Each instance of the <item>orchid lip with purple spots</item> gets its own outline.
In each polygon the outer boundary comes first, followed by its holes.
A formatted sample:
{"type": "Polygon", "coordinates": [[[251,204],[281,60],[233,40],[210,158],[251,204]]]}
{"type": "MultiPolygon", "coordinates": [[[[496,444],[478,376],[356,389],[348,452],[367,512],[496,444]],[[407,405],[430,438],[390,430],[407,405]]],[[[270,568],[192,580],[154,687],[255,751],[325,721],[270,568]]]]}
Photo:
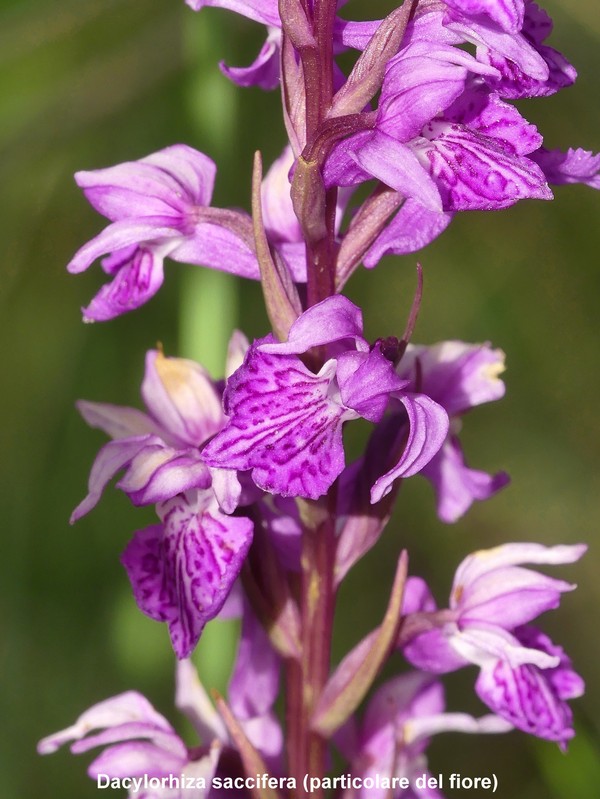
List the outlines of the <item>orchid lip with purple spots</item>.
{"type": "Polygon", "coordinates": [[[394,469],[394,477],[407,477],[420,471],[440,447],[447,433],[448,421],[446,412],[428,396],[404,391],[408,382],[400,378],[378,344],[371,349],[362,334],[362,316],[359,309],[343,296],[337,295],[317,304],[301,315],[291,327],[287,341],[280,343],[269,337],[253,343],[241,368],[230,378],[224,396],[225,409],[230,421],[204,448],[203,457],[207,465],[230,469],[251,470],[253,479],[260,488],[271,493],[315,499],[325,494],[345,466],[341,427],[345,422],[361,417],[375,423],[381,420],[392,397],[405,406],[411,426],[408,442],[394,469]],[[316,375],[297,357],[317,346],[331,353],[316,375]]]}

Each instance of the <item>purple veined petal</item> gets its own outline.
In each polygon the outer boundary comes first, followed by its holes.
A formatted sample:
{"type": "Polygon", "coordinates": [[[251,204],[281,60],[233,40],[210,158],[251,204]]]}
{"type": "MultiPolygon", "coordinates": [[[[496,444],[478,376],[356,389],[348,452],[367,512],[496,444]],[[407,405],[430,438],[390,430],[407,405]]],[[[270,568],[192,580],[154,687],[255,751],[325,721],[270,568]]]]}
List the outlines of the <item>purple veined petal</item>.
{"type": "Polygon", "coordinates": [[[230,707],[239,720],[248,720],[265,714],[272,709],[278,695],[280,666],[279,659],[263,628],[248,605],[246,605],[243,613],[241,636],[239,641],[235,664],[228,689],[230,707]]]}
{"type": "Polygon", "coordinates": [[[116,275],[120,269],[128,264],[135,256],[137,248],[136,243],[113,252],[101,259],[100,263],[103,270],[107,275],[116,275]]]}
{"type": "Polygon", "coordinates": [[[176,261],[215,269],[249,279],[260,279],[260,273],[255,252],[248,244],[232,231],[221,225],[209,223],[197,223],[189,236],[181,237],[176,246],[168,255],[176,261]]]}
{"type": "Polygon", "coordinates": [[[158,437],[150,435],[145,435],[121,440],[111,441],[101,448],[92,467],[88,483],[88,494],[72,513],[70,521],[73,523],[89,512],[98,502],[107,484],[118,471],[128,465],[136,455],[149,446],[162,446],[162,442],[158,437]]]}
{"type": "Polygon", "coordinates": [[[535,126],[524,119],[515,107],[506,103],[495,93],[490,93],[488,88],[482,84],[474,84],[446,110],[445,114],[447,118],[464,125],[486,136],[499,141],[503,149],[513,155],[527,155],[538,149],[542,143],[542,137],[535,126]]]}
{"type": "Polygon", "coordinates": [[[546,670],[545,675],[557,697],[562,700],[578,698],[585,693],[585,684],[582,678],[572,668],[571,661],[562,648],[558,645],[554,644],[550,638],[538,629],[529,625],[524,625],[515,630],[515,634],[521,643],[525,646],[539,649],[551,655],[558,657],[560,662],[557,668],[546,670]]]}
{"type": "Polygon", "coordinates": [[[496,713],[524,732],[549,740],[555,741],[564,746],[574,735],[571,710],[566,703],[557,697],[548,678],[549,671],[543,671],[531,665],[523,665],[512,669],[506,661],[499,661],[482,669],[475,685],[476,692],[482,701],[496,713]]]}
{"type": "Polygon", "coordinates": [[[483,501],[490,498],[510,482],[510,478],[504,471],[491,475],[486,472],[469,468],[465,462],[463,452],[457,437],[452,436],[448,438],[440,450],[424,468],[422,473],[433,485],[437,499],[437,515],[444,523],[454,523],[467,511],[475,500],[483,501]]]}
{"type": "Polygon", "coordinates": [[[228,381],[225,393],[225,410],[230,419],[226,427],[211,440],[202,452],[203,459],[209,465],[252,472],[252,479],[258,487],[268,492],[289,496],[301,496],[315,499],[325,494],[344,466],[342,424],[345,419],[356,418],[357,414],[329,398],[330,387],[335,375],[336,361],[328,361],[318,375],[312,374],[296,356],[269,355],[253,344],[243,365],[228,381]]]}
{"type": "MultiPolygon", "coordinates": [[[[131,246],[151,242],[158,242],[176,239],[180,239],[182,235],[180,230],[163,224],[162,220],[158,220],[156,224],[152,224],[150,220],[144,218],[144,221],[134,220],[126,220],[115,222],[109,225],[97,236],[80,248],[67,266],[68,272],[77,273],[84,271],[98,258],[108,253],[122,250],[131,246]]],[[[139,251],[149,252],[148,248],[138,247],[126,263],[130,263],[136,258],[139,251]]],[[[178,241],[171,245],[176,246],[178,241]]]]}
{"type": "Polygon", "coordinates": [[[370,269],[375,267],[383,256],[390,254],[402,255],[418,251],[428,245],[444,231],[451,221],[453,214],[448,212],[439,212],[428,209],[413,199],[407,199],[364,256],[363,261],[365,267],[370,269]]]}
{"type": "Polygon", "coordinates": [[[468,78],[474,73],[489,77],[499,77],[498,71],[494,68],[479,62],[469,54],[452,46],[429,41],[417,41],[405,47],[388,62],[377,117],[377,128],[398,141],[406,142],[418,136],[425,124],[449,107],[465,90],[468,78]]]}
{"type": "Polygon", "coordinates": [[[530,156],[540,166],[549,182],[556,185],[574,183],[582,183],[596,189],[600,189],[600,155],[580,148],[570,148],[565,152],[557,150],[548,150],[541,148],[530,156]]]}
{"type": "Polygon", "coordinates": [[[525,15],[522,33],[525,40],[529,43],[546,65],[546,75],[531,75],[523,67],[504,53],[486,52],[479,54],[485,60],[498,68],[502,76],[498,81],[492,79],[492,84],[496,86],[502,96],[514,99],[522,97],[548,96],[573,83],[577,76],[576,70],[560,52],[543,44],[552,31],[553,23],[547,13],[533,2],[526,2],[525,15]]]}
{"type": "Polygon", "coordinates": [[[154,296],[162,285],[164,277],[163,266],[163,256],[170,247],[137,248],[131,261],[120,268],[111,282],[103,286],[87,307],[82,309],[84,321],[106,321],[125,313],[139,308],[154,296]]]}
{"type": "Polygon", "coordinates": [[[128,691],[96,704],[83,713],[72,726],[46,737],[40,741],[37,747],[39,754],[48,754],[56,751],[67,742],[80,740],[92,730],[115,727],[135,722],[146,724],[155,729],[161,729],[168,733],[173,733],[173,729],[166,719],[156,711],[144,696],[134,691],[128,691]]]}
{"type": "Polygon", "coordinates": [[[238,575],[251,542],[253,525],[248,518],[223,516],[211,501],[209,492],[204,492],[193,505],[180,496],[160,507],[163,524],[150,527],[135,534],[121,558],[131,582],[137,604],[145,614],[156,620],[167,622],[174,650],[178,658],[187,658],[196,645],[206,622],[217,615],[238,575]]]}
{"type": "Polygon", "coordinates": [[[390,491],[394,480],[411,476],[419,472],[433,457],[441,447],[448,433],[449,422],[446,410],[428,396],[421,394],[401,394],[397,397],[405,407],[409,421],[409,435],[402,456],[393,468],[377,479],[371,490],[371,503],[377,502],[390,491]]]}
{"type": "Polygon", "coordinates": [[[525,4],[524,0],[445,0],[447,6],[454,11],[467,18],[473,17],[486,16],[502,30],[508,33],[517,34],[523,26],[525,4]]]}
{"type": "MultiPolygon", "coordinates": [[[[459,600],[461,624],[475,625],[479,622],[492,623],[509,630],[533,620],[540,614],[559,606],[562,593],[574,590],[576,586],[561,580],[554,579],[528,569],[513,566],[495,570],[466,586],[459,600]]],[[[451,605],[455,604],[452,596],[451,605]]]]}
{"type": "Polygon", "coordinates": [[[126,493],[134,505],[141,506],[166,501],[181,493],[195,488],[208,489],[211,484],[210,472],[196,449],[189,449],[184,451],[167,447],[162,444],[158,446],[149,445],[132,458],[125,474],[117,483],[117,487],[126,493]]]}
{"type": "Polygon", "coordinates": [[[468,129],[464,126],[437,119],[423,130],[424,138],[415,140],[412,145],[436,182],[440,190],[445,210],[492,210],[508,207],[522,199],[552,199],[553,195],[540,168],[528,158],[513,155],[503,149],[496,140],[468,129]]]}
{"type": "Polygon", "coordinates": [[[185,0],[186,4],[196,11],[198,11],[205,7],[216,7],[229,10],[260,23],[270,26],[281,28],[281,21],[279,16],[277,0],[185,0]]]}
{"type": "Polygon", "coordinates": [[[345,340],[353,340],[358,350],[368,352],[369,346],[363,337],[363,322],[361,310],[343,295],[338,294],[328,298],[312,306],[293,323],[289,331],[287,342],[279,342],[269,341],[259,344],[258,348],[261,353],[284,355],[299,354],[306,352],[313,347],[345,340]]]}
{"type": "Polygon", "coordinates": [[[403,195],[414,199],[426,208],[435,212],[442,212],[442,202],[438,188],[410,147],[400,142],[383,132],[377,131],[370,135],[352,155],[358,164],[370,174],[403,195]]]}
{"type": "Polygon", "coordinates": [[[175,706],[186,715],[194,727],[202,743],[208,743],[215,739],[226,742],[230,739],[225,726],[220,716],[214,707],[199,679],[196,668],[190,659],[177,660],[175,706]]]}
{"type": "Polygon", "coordinates": [[[420,346],[409,344],[398,368],[401,377],[412,380],[412,385],[416,387],[417,381],[425,392],[445,408],[450,416],[457,416],[475,406],[502,398],[505,392],[505,384],[499,377],[505,369],[505,353],[500,349],[492,349],[489,344],[470,344],[453,340],[429,346],[420,346]],[[419,382],[416,374],[420,375],[419,382]]]}
{"type": "Polygon", "coordinates": [[[71,747],[71,753],[80,754],[98,746],[104,746],[119,742],[147,740],[159,751],[165,752],[185,760],[187,755],[187,750],[181,739],[173,730],[168,731],[147,722],[128,722],[115,726],[108,727],[97,733],[74,742],[71,747]]]}
{"type": "Polygon", "coordinates": [[[583,544],[573,545],[559,545],[550,547],[536,543],[523,542],[507,544],[490,549],[477,551],[463,560],[456,571],[452,589],[453,596],[459,590],[459,586],[467,586],[482,576],[500,568],[524,564],[547,565],[561,565],[577,562],[587,550],[587,546],[583,544]]]}
{"type": "Polygon", "coordinates": [[[199,446],[222,427],[224,419],[220,396],[207,371],[194,361],[181,358],[165,357],[161,351],[151,350],[146,354],[145,373],[141,391],[146,407],[162,428],[172,434],[180,444],[191,446],[199,446]]]}
{"type": "Polygon", "coordinates": [[[492,78],[489,83],[502,96],[509,99],[514,99],[549,96],[573,84],[577,77],[577,71],[572,65],[561,53],[550,47],[541,44],[538,49],[547,66],[548,72],[548,77],[543,79],[530,77],[521,70],[511,60],[497,57],[492,54],[487,54],[482,57],[500,72],[501,77],[497,79],[492,78]]]}
{"type": "Polygon", "coordinates": [[[261,191],[263,220],[269,239],[272,243],[287,242],[303,242],[301,226],[294,212],[290,192],[291,188],[290,173],[295,161],[292,148],[287,144],[282,153],[273,163],[262,181],[261,191]]]}
{"type": "Polygon", "coordinates": [[[80,171],[75,174],[75,180],[94,209],[113,222],[124,220],[133,220],[140,222],[147,218],[163,220],[163,225],[169,224],[173,227],[179,228],[183,222],[190,200],[181,194],[181,187],[166,173],[141,161],[125,163],[112,167],[90,171],[80,171]]]}
{"type": "Polygon", "coordinates": [[[406,387],[408,381],[401,379],[397,374],[391,361],[382,354],[379,346],[375,346],[369,353],[361,352],[343,352],[337,360],[337,371],[336,375],[342,403],[347,407],[351,408],[364,418],[372,422],[380,421],[387,407],[391,393],[400,391],[406,387]]]}
{"type": "Polygon", "coordinates": [[[102,430],[115,440],[148,434],[159,435],[161,432],[157,425],[148,415],[137,409],[105,403],[101,403],[79,400],[76,404],[77,409],[87,424],[91,427],[102,430]]]}
{"type": "Polygon", "coordinates": [[[90,171],[80,171],[75,174],[75,180],[93,207],[112,221],[131,219],[140,221],[145,218],[172,220],[174,227],[180,227],[189,209],[196,205],[209,205],[213,189],[216,167],[210,158],[186,145],[179,144],[169,147],[137,161],[123,163],[112,167],[90,171]]]}
{"type": "MultiPolygon", "coordinates": [[[[455,20],[450,17],[443,23],[449,30],[459,35],[462,41],[470,42],[476,45],[478,58],[481,58],[480,47],[484,53],[490,52],[494,55],[507,59],[517,65],[524,74],[538,81],[547,81],[549,73],[548,66],[543,58],[525,36],[520,33],[508,33],[491,26],[479,23],[472,20],[455,20]]],[[[494,60],[491,64],[499,68],[498,63],[494,60]]]]}
{"type": "Polygon", "coordinates": [[[101,774],[109,774],[111,778],[141,777],[147,774],[150,777],[167,777],[171,774],[179,775],[187,762],[187,758],[181,757],[159,748],[151,743],[143,741],[132,741],[111,746],[104,750],[89,766],[87,772],[92,779],[96,779],[101,774]]]}
{"type": "Polygon", "coordinates": [[[557,655],[548,653],[539,649],[525,646],[512,634],[497,625],[481,622],[477,627],[473,626],[463,629],[455,628],[453,632],[447,631],[448,639],[452,647],[459,656],[483,669],[489,668],[498,660],[506,662],[512,668],[517,668],[523,665],[532,665],[541,669],[556,668],[559,664],[560,660],[557,655]]]}
{"type": "Polygon", "coordinates": [[[279,54],[281,38],[281,28],[270,28],[267,38],[254,62],[249,67],[232,67],[221,61],[219,65],[220,70],[226,77],[239,86],[244,87],[257,86],[267,91],[275,89],[279,86],[280,78],[280,63],[279,54]]]}
{"type": "Polygon", "coordinates": [[[211,202],[217,167],[213,160],[204,154],[185,144],[177,144],[165,148],[142,159],[140,163],[150,165],[159,169],[167,175],[169,179],[176,182],[178,192],[186,194],[190,202],[197,206],[208,206],[211,202]]]}

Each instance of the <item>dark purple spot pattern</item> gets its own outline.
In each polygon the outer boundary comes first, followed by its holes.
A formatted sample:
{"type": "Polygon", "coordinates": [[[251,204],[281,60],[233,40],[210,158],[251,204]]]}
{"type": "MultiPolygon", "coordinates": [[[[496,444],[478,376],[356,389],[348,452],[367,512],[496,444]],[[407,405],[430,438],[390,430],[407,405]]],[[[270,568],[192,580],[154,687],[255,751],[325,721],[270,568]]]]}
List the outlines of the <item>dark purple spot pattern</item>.
{"type": "Polygon", "coordinates": [[[242,470],[252,470],[253,481],[263,490],[284,496],[300,496],[315,499],[324,494],[344,467],[342,424],[345,419],[357,418],[358,414],[329,396],[334,386],[335,362],[326,374],[316,375],[309,371],[297,357],[290,355],[269,355],[252,347],[243,366],[230,378],[225,394],[225,410],[230,419],[229,424],[203,449],[202,456],[207,465],[242,470]]]}
{"type": "Polygon", "coordinates": [[[561,648],[553,644],[548,637],[535,628],[524,625],[513,632],[524,646],[537,649],[559,658],[559,665],[553,668],[542,669],[532,664],[526,664],[512,668],[506,660],[499,660],[489,667],[483,668],[475,686],[479,696],[494,712],[511,722],[515,727],[538,737],[558,742],[563,747],[574,735],[572,723],[572,712],[565,700],[580,696],[584,689],[583,680],[572,670],[570,661],[561,648]]]}
{"type": "Polygon", "coordinates": [[[143,612],[155,620],[167,623],[175,652],[179,658],[188,657],[196,645],[205,624],[219,612],[238,574],[251,542],[253,524],[248,518],[224,516],[212,502],[209,509],[188,504],[182,496],[168,503],[163,524],[149,527],[137,532],[122,555],[122,562],[129,576],[137,604],[143,612]]]}

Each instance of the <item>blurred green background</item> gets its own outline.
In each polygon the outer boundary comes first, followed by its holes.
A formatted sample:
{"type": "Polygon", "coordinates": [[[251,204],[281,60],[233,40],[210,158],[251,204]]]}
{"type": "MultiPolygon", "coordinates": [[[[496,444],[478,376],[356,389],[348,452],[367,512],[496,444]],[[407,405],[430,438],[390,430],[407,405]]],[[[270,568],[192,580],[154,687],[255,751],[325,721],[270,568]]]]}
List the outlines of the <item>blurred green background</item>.
{"type": "MultiPolygon", "coordinates": [[[[247,206],[252,152],[259,147],[269,162],[285,141],[275,93],[235,89],[216,69],[220,57],[235,65],[249,62],[263,38],[259,26],[213,8],[196,15],[179,0],[2,0],[0,5],[0,155],[2,274],[0,285],[0,338],[3,356],[0,495],[2,502],[0,688],[0,794],[6,799],[95,797],[97,788],[84,774],[89,757],[73,758],[66,751],[44,759],[34,755],[37,739],[69,724],[92,703],[131,687],[139,689],[178,725],[172,705],[172,657],[165,629],[137,613],[118,556],[132,533],[153,518],[152,510],[133,510],[124,496],[111,490],[91,515],[70,528],[67,517],[84,494],[89,467],[103,437],[85,427],[72,406],[77,397],[137,405],[145,351],[161,340],[167,353],[199,357],[219,376],[224,343],[233,324],[256,336],[267,330],[258,286],[194,268],[168,263],[165,287],[149,306],[109,324],[83,326],[79,311],[101,284],[98,268],[74,278],[63,269],[75,250],[102,228],[103,220],[90,209],[72,180],[72,172],[135,159],[174,142],[186,142],[216,158],[219,168],[214,204],[247,206]]],[[[446,527],[436,520],[429,486],[418,478],[405,483],[394,520],[374,553],[350,574],[341,594],[335,649],[341,654],[379,619],[400,545],[410,548],[413,571],[428,575],[443,602],[457,563],[472,550],[512,540],[591,543],[583,563],[559,571],[580,586],[544,626],[570,652],[588,684],[587,697],[575,703],[578,737],[565,757],[552,745],[514,733],[497,739],[442,737],[432,745],[431,770],[498,775],[501,799],[593,799],[600,784],[598,663],[599,557],[596,542],[599,518],[598,319],[600,228],[597,223],[600,198],[584,186],[557,188],[555,203],[525,203],[496,214],[463,214],[420,258],[425,268],[426,292],[414,341],[429,343],[445,338],[488,340],[507,351],[507,398],[468,417],[463,442],[473,466],[510,471],[513,485],[493,501],[476,507],[456,526],[446,527]]],[[[552,43],[571,57],[582,76],[576,86],[552,98],[525,103],[522,110],[540,127],[549,146],[599,148],[598,69],[599,16],[592,0],[547,2],[557,24],[552,43]]],[[[416,258],[387,259],[373,273],[361,272],[349,283],[348,294],[364,304],[369,337],[401,332],[414,290],[416,258]]],[[[196,658],[208,683],[224,685],[234,630],[209,630],[196,658]]],[[[483,711],[472,692],[475,670],[448,679],[450,710],[483,711]]],[[[380,17],[392,4],[354,1],[345,16],[380,17]]]]}

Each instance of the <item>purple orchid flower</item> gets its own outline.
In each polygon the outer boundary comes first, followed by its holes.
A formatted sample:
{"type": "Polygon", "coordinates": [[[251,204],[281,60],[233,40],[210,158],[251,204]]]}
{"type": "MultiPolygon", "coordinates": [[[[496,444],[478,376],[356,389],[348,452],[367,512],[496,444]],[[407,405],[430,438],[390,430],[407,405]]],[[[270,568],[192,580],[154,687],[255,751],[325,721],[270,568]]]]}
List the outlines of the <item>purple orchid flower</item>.
{"type": "Polygon", "coordinates": [[[228,739],[224,726],[198,682],[184,687],[182,683],[191,680],[193,667],[189,661],[181,661],[178,665],[178,690],[187,695],[194,691],[196,703],[192,720],[202,719],[203,734],[209,733],[202,746],[190,750],[164,717],[156,711],[144,696],[134,691],[129,691],[94,705],[79,717],[73,726],[45,738],[38,745],[38,753],[50,754],[66,743],[72,741],[71,752],[77,755],[97,746],[106,747],[88,768],[88,775],[97,782],[110,778],[116,786],[126,788],[129,796],[138,799],[176,799],[184,795],[194,799],[204,799],[208,796],[212,779],[216,771],[223,745],[228,739]],[[198,702],[198,693],[202,691],[202,704],[198,702]],[[183,781],[184,790],[180,790],[183,781]]]}
{"type": "Polygon", "coordinates": [[[342,436],[343,422],[361,417],[373,422],[381,421],[390,401],[401,403],[409,421],[408,437],[392,470],[395,477],[406,477],[418,473],[438,450],[447,435],[448,421],[446,411],[426,395],[406,391],[407,383],[396,374],[392,362],[386,358],[379,342],[372,349],[364,338],[361,311],[345,297],[337,294],[310,308],[293,323],[286,342],[276,342],[272,336],[256,341],[249,350],[243,365],[229,380],[224,395],[225,410],[229,418],[228,424],[205,447],[201,456],[208,465],[227,469],[250,470],[255,484],[270,493],[315,499],[325,494],[345,466],[342,436]],[[328,358],[316,375],[298,356],[318,347],[326,350],[328,358]]]}
{"type": "Polygon", "coordinates": [[[427,786],[427,763],[425,753],[432,735],[443,732],[458,732],[475,734],[508,732],[513,726],[497,716],[488,715],[478,719],[463,713],[446,713],[443,685],[430,675],[419,672],[411,672],[388,681],[379,688],[370,701],[359,728],[353,720],[337,734],[336,741],[351,764],[352,776],[360,779],[360,787],[350,787],[342,793],[343,799],[444,799],[437,790],[427,786]]]}
{"type": "Polygon", "coordinates": [[[206,266],[258,280],[259,270],[255,255],[250,217],[241,212],[210,208],[216,169],[214,162],[205,155],[185,145],[173,145],[136,162],[129,162],[105,169],[76,173],[75,178],[93,207],[111,221],[107,228],[79,250],[68,265],[69,272],[84,272],[97,258],[110,253],[102,262],[103,269],[113,280],[105,285],[83,312],[85,321],[104,321],[141,306],[157,292],[163,281],[163,259],[167,256],[176,261],[206,266]]]}
{"type": "MultiPolygon", "coordinates": [[[[388,63],[374,130],[355,134],[335,147],[324,168],[325,185],[355,185],[373,176],[433,214],[467,210],[487,210],[505,208],[524,198],[551,199],[551,194],[542,171],[527,155],[541,146],[541,138],[534,127],[526,122],[515,109],[485,88],[485,78],[497,72],[454,46],[416,39],[388,63]]],[[[434,235],[447,224],[447,217],[430,226],[434,235]]]]}
{"type": "Polygon", "coordinates": [[[497,79],[491,78],[490,83],[501,96],[516,99],[524,97],[547,96],[573,84],[577,76],[576,70],[560,52],[544,44],[545,40],[550,36],[553,28],[553,22],[547,13],[531,0],[520,1],[522,21],[520,31],[523,38],[543,61],[548,75],[541,77],[529,74],[509,56],[503,55],[484,46],[478,47],[478,58],[494,66],[499,70],[501,77],[497,79]]]}
{"type": "Polygon", "coordinates": [[[434,600],[424,582],[417,578],[410,578],[406,588],[404,613],[409,614],[406,627],[410,627],[410,613],[429,620],[427,629],[412,636],[402,646],[404,656],[416,667],[437,674],[447,673],[469,664],[476,664],[481,670],[474,689],[482,701],[517,728],[536,736],[557,742],[563,748],[573,735],[572,714],[566,700],[581,696],[584,690],[583,680],[573,671],[570,661],[561,648],[529,623],[541,613],[559,606],[561,593],[573,590],[576,586],[521,567],[523,563],[546,564],[565,564],[577,561],[585,552],[586,545],[544,547],[540,544],[516,543],[477,552],[465,559],[457,569],[447,610],[436,612],[434,600]]]}
{"type": "MultiPolygon", "coordinates": [[[[122,556],[138,607],[153,619],[167,623],[175,652],[179,658],[187,657],[196,645],[206,622],[219,613],[239,573],[252,539],[253,525],[247,517],[225,515],[221,507],[231,514],[239,500],[241,488],[234,474],[210,470],[202,458],[201,446],[224,425],[220,393],[205,371],[193,361],[165,357],[159,350],[147,353],[142,393],[148,412],[105,404],[81,402],[78,407],[88,423],[107,432],[113,439],[100,450],[91,472],[88,495],[73,513],[72,521],[79,519],[95,505],[109,480],[123,468],[125,472],[118,485],[136,505],[156,504],[161,523],[136,532],[122,556]]],[[[237,360],[240,348],[239,335],[232,350],[232,360],[237,360]]]]}
{"type": "MultiPolygon", "coordinates": [[[[91,471],[87,495],[72,514],[71,522],[78,520],[95,506],[108,482],[119,470],[126,469],[125,475],[117,484],[137,506],[167,501],[190,489],[208,490],[212,486],[212,476],[200,453],[201,446],[224,425],[225,419],[222,408],[220,391],[203,368],[191,360],[167,357],[159,351],[151,350],[146,354],[146,367],[141,393],[148,412],[110,404],[81,401],[76,405],[89,426],[100,428],[113,439],[100,450],[91,471]]],[[[231,496],[230,511],[236,506],[231,496]]]]}
{"type": "MultiPolygon", "coordinates": [[[[235,749],[225,725],[207,695],[190,660],[182,660],[177,663],[176,707],[188,717],[198,735],[199,745],[188,748],[166,719],[139,692],[129,691],[94,705],[77,719],[74,725],[43,739],[38,745],[39,754],[50,754],[70,741],[72,754],[80,754],[98,746],[107,747],[88,767],[88,775],[96,781],[109,779],[112,787],[128,788],[128,796],[140,799],[204,799],[215,794],[212,785],[215,777],[240,776],[233,753],[235,749]]],[[[278,690],[279,662],[263,631],[246,607],[242,628],[242,637],[228,693],[241,727],[253,745],[276,771],[280,767],[282,733],[272,709],[278,690]]]]}
{"type": "MultiPolygon", "coordinates": [[[[504,369],[504,352],[491,348],[489,344],[472,345],[457,341],[447,341],[429,347],[409,345],[398,368],[399,376],[410,380],[411,390],[421,390],[445,408],[451,420],[450,433],[439,451],[423,469],[422,474],[433,484],[437,497],[437,512],[441,520],[448,523],[455,521],[466,512],[474,500],[488,499],[510,481],[508,475],[503,472],[492,475],[467,467],[457,433],[460,429],[460,416],[477,405],[499,399],[504,396],[505,386],[499,376],[504,369]]],[[[377,499],[382,492],[378,486],[377,499]]]]}

